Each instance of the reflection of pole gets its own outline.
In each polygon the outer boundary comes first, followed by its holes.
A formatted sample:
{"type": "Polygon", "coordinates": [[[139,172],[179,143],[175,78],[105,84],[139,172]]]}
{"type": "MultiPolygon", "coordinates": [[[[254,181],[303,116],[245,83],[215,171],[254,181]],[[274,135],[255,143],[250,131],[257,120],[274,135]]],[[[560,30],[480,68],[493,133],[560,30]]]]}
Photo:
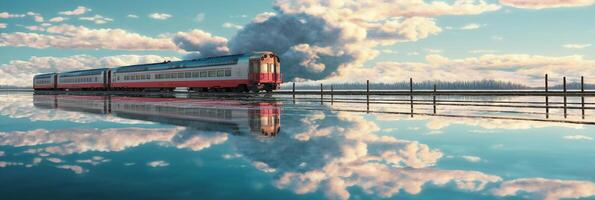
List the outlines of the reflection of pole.
{"type": "Polygon", "coordinates": [[[548,74],[545,74],[545,102],[546,106],[545,104],[546,110],[546,118],[549,118],[549,96],[548,92],[549,88],[548,83],[548,74]]]}
{"type": "Polygon", "coordinates": [[[320,102],[322,106],[323,103],[323,85],[321,82],[320,87],[320,102]]]}
{"type": "Polygon", "coordinates": [[[413,82],[411,77],[410,79],[410,103],[411,117],[413,117],[413,82]]]}
{"type": "Polygon", "coordinates": [[[333,105],[334,97],[334,93],[333,95],[334,89],[333,91],[333,86],[331,83],[330,87],[331,93],[331,105],[333,105]]]}
{"type": "Polygon", "coordinates": [[[436,114],[436,92],[437,94],[436,84],[434,84],[433,87],[433,113],[436,114]]]}
{"type": "Polygon", "coordinates": [[[366,96],[367,102],[366,100],[367,104],[367,112],[369,112],[369,95],[370,91],[369,90],[369,80],[367,80],[366,83],[366,96]]]}
{"type": "Polygon", "coordinates": [[[582,119],[585,119],[585,96],[584,92],[585,94],[584,87],[584,76],[581,76],[581,101],[582,115],[582,119]]]}
{"type": "Polygon", "coordinates": [[[295,100],[295,82],[293,82],[292,87],[293,100],[294,98],[295,100]]]}
{"type": "Polygon", "coordinates": [[[564,118],[568,117],[567,116],[567,90],[566,81],[566,77],[563,77],[563,100],[564,106],[563,104],[564,110],[564,118]]]}

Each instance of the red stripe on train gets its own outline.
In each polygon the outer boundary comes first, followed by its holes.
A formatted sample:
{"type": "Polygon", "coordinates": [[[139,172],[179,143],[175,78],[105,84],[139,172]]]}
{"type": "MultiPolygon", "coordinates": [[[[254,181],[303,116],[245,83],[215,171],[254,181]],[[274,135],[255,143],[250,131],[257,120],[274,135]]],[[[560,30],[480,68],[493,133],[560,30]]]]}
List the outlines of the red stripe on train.
{"type": "Polygon", "coordinates": [[[179,87],[236,87],[239,85],[244,84],[249,85],[250,81],[246,79],[242,79],[238,80],[219,80],[197,81],[172,81],[146,82],[122,82],[118,83],[113,81],[111,87],[118,88],[156,88],[179,87]]]}

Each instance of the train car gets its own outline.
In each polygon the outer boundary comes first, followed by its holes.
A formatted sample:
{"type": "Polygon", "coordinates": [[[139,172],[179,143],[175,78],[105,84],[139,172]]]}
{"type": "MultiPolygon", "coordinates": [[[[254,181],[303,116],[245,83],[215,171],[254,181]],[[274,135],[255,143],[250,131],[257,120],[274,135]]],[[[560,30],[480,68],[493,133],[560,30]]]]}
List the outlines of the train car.
{"type": "Polygon", "coordinates": [[[278,88],[282,82],[280,70],[280,60],[273,52],[255,52],[253,53],[232,55],[180,61],[136,65],[113,68],[111,76],[111,88],[115,90],[142,90],[149,89],[172,90],[178,87],[186,87],[194,91],[233,91],[240,92],[251,91],[256,92],[264,90],[269,92],[278,88]]]}
{"type": "Polygon", "coordinates": [[[33,81],[33,89],[36,90],[51,90],[56,89],[57,79],[57,74],[55,73],[48,73],[46,74],[42,74],[34,76],[33,81]]]}
{"type": "Polygon", "coordinates": [[[110,69],[106,68],[102,68],[98,69],[82,70],[60,73],[57,74],[57,83],[56,88],[62,90],[105,90],[109,88],[109,81],[110,69]]]}

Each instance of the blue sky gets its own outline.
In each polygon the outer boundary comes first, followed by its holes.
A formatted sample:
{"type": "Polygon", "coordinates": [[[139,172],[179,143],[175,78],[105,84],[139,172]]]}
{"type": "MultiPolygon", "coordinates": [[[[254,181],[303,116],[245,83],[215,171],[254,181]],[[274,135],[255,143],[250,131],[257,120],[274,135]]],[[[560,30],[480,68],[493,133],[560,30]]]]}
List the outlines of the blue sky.
{"type": "Polygon", "coordinates": [[[187,54],[205,56],[261,50],[274,50],[286,60],[284,67],[286,75],[295,80],[321,80],[337,82],[348,80],[362,80],[357,74],[384,75],[380,81],[415,77],[422,80],[451,79],[462,69],[471,74],[488,74],[484,76],[467,76],[460,79],[501,79],[516,82],[538,82],[531,77],[547,73],[557,76],[593,76],[595,64],[595,9],[593,0],[571,0],[564,3],[549,0],[528,3],[518,0],[484,1],[480,0],[464,1],[396,1],[383,5],[370,0],[365,7],[362,1],[345,1],[346,5],[337,5],[323,1],[287,0],[250,1],[212,0],[192,1],[62,1],[0,1],[0,73],[11,76],[0,81],[2,85],[20,84],[35,73],[71,70],[81,68],[110,67],[114,65],[188,58],[187,54]],[[320,20],[323,27],[305,23],[302,27],[274,21],[279,19],[307,21],[320,20]],[[51,65],[82,54],[90,58],[77,64],[51,65]],[[134,37],[112,42],[118,38],[126,38],[112,32],[101,32],[106,29],[123,32],[125,36],[134,37]],[[267,38],[283,38],[271,43],[280,47],[260,44],[267,38]],[[275,15],[256,22],[255,17],[264,13],[275,15]],[[139,58],[128,62],[120,58],[124,55],[133,55],[139,58]],[[42,57],[54,62],[45,63],[32,59],[42,57]],[[24,68],[28,70],[17,75],[13,73],[24,68]],[[27,62],[27,67],[20,66],[18,61],[27,62]],[[523,75],[510,78],[511,72],[523,75]],[[307,35],[321,30],[321,35],[307,35]],[[150,18],[156,16],[167,16],[160,19],[150,18]],[[387,31],[391,24],[397,27],[387,31]],[[34,68],[46,64],[51,66],[34,68]],[[565,70],[571,64],[573,69],[565,70]],[[56,39],[56,35],[66,37],[56,39]],[[86,45],[86,40],[94,42],[86,45]]]}

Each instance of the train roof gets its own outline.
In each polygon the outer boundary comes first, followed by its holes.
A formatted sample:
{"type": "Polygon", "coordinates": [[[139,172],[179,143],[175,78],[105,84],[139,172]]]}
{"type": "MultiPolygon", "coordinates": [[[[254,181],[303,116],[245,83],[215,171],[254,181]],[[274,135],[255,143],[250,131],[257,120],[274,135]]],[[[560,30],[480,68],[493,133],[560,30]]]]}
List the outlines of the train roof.
{"type": "Polygon", "coordinates": [[[46,73],[44,74],[39,74],[34,76],[34,78],[47,78],[52,77],[50,76],[57,74],[55,73],[46,73]]]}
{"type": "Polygon", "coordinates": [[[80,76],[95,75],[100,74],[105,71],[109,69],[107,68],[100,68],[98,69],[80,70],[61,73],[60,72],[60,77],[69,77],[80,76]]]}
{"type": "Polygon", "coordinates": [[[190,60],[174,61],[169,61],[158,63],[147,64],[143,64],[128,66],[113,68],[112,71],[116,73],[123,72],[149,71],[160,70],[172,69],[179,68],[195,68],[215,66],[222,65],[233,65],[238,63],[239,58],[247,54],[234,54],[236,55],[231,55],[212,57],[202,58],[190,60]]]}

